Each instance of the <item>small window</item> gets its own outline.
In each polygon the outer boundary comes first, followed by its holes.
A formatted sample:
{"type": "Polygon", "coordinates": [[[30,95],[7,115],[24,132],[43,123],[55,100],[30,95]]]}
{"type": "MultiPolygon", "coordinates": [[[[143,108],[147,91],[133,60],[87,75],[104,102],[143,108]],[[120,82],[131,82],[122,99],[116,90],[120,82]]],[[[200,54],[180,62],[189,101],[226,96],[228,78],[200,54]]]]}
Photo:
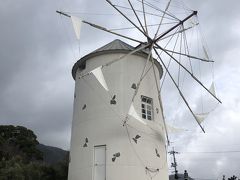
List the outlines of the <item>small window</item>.
{"type": "Polygon", "coordinates": [[[149,120],[153,120],[153,102],[152,98],[150,98],[145,96],[141,96],[141,100],[142,118],[145,119],[149,120]]]}

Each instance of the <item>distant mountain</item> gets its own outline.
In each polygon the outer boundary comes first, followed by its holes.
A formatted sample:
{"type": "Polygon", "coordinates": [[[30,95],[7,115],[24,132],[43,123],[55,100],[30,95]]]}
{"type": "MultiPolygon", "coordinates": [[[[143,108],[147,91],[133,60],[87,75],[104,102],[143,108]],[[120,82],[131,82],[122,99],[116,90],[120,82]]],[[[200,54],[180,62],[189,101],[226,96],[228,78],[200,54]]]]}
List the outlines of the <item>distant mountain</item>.
{"type": "Polygon", "coordinates": [[[36,147],[37,149],[43,153],[43,161],[47,163],[48,164],[49,164],[53,165],[66,160],[68,152],[69,151],[66,151],[62,149],[56,147],[48,146],[42,144],[38,144],[36,147]]]}

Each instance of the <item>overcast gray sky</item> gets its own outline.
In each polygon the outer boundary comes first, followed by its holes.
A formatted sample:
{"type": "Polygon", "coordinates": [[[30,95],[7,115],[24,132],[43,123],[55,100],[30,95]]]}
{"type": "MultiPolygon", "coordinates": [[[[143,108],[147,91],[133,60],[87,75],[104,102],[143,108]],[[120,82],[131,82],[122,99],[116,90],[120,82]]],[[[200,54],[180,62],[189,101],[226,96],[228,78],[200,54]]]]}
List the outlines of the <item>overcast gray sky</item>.
{"type": "MultiPolygon", "coordinates": [[[[83,14],[74,14],[80,17],[99,24],[117,26],[125,25],[125,21],[116,15],[108,16],[98,14],[117,14],[104,0],[93,1],[74,0],[70,1],[64,0],[44,0],[40,1],[22,0],[17,2],[13,0],[1,1],[0,12],[0,21],[1,25],[0,42],[0,124],[9,124],[26,126],[36,133],[41,143],[58,147],[69,149],[73,102],[74,82],[71,76],[71,68],[79,57],[78,43],[75,38],[69,19],[60,16],[54,11],[61,10],[69,12],[79,12],[96,13],[95,15],[83,14]]],[[[199,19],[208,44],[208,48],[215,61],[215,80],[217,93],[223,102],[208,118],[204,124],[207,134],[201,133],[195,122],[189,124],[190,130],[186,133],[176,136],[172,136],[172,144],[180,153],[177,157],[180,171],[187,169],[192,177],[211,179],[221,178],[222,174],[240,176],[240,153],[191,153],[189,152],[240,151],[240,97],[238,91],[240,87],[240,70],[239,65],[240,49],[240,15],[239,11],[240,1],[236,0],[221,1],[217,0],[205,1],[193,1],[187,0],[186,2],[191,8],[199,11],[199,19]]],[[[117,37],[96,30],[83,25],[80,44],[80,56],[86,54],[111,41],[117,37]]],[[[180,114],[173,111],[178,102],[168,101],[167,95],[164,99],[166,106],[166,116],[174,116],[179,123],[175,123],[179,126],[186,120],[192,120],[183,109],[180,114]]],[[[167,91],[173,92],[169,84],[167,91]]]]}

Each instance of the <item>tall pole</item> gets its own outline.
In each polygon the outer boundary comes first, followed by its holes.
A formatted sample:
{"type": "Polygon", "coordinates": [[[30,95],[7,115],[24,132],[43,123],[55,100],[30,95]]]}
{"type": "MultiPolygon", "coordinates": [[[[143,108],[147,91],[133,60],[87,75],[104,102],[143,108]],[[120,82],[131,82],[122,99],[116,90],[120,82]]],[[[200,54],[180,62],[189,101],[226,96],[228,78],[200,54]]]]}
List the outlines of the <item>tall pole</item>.
{"type": "Polygon", "coordinates": [[[177,154],[179,153],[175,151],[173,146],[173,150],[168,153],[171,155],[173,155],[173,161],[175,161],[171,164],[171,168],[172,166],[174,168],[175,178],[176,179],[178,179],[178,177],[177,164],[175,154],[177,154]]]}

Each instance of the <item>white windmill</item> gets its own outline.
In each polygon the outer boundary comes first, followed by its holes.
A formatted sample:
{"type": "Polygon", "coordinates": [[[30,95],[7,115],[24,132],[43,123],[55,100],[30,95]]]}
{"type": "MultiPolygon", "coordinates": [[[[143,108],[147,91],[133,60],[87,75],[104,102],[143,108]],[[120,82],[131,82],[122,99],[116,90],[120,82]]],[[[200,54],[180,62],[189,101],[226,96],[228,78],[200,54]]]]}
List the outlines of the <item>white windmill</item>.
{"type": "Polygon", "coordinates": [[[132,2],[128,0],[129,7],[120,6],[108,0],[106,1],[119,12],[133,27],[127,29],[136,28],[146,39],[146,41],[142,41],[136,38],[127,36],[110,29],[85,21],[80,20],[63,12],[57,11],[58,13],[72,18],[77,37],[80,38],[80,24],[84,23],[103,31],[108,32],[135,42],[140,44],[134,47],[117,39],[85,56],[75,63],[72,70],[72,75],[75,80],[74,110],[73,115],[69,170],[69,180],[133,180],[159,179],[168,180],[168,169],[166,147],[168,140],[168,131],[175,128],[168,128],[165,122],[161,98],[160,94],[162,85],[160,83],[161,78],[165,79],[166,74],[169,76],[190,112],[201,128],[204,132],[204,130],[201,124],[207,113],[202,113],[198,114],[193,111],[180,88],[179,79],[175,79],[169,68],[171,61],[175,62],[179,68],[186,72],[216,99],[220,102],[215,95],[214,85],[209,89],[199,80],[193,72],[191,61],[195,60],[207,63],[214,62],[209,58],[205,47],[201,48],[206,57],[200,57],[192,55],[187,44],[186,32],[198,26],[198,22],[193,21],[198,12],[188,10],[189,14],[183,17],[177,17],[170,12],[172,0],[164,3],[164,11],[146,0],[136,0],[142,8],[141,10],[135,8],[132,2]],[[147,22],[147,15],[155,16],[159,23],[150,25],[147,22]],[[136,22],[130,19],[120,8],[132,11],[136,19],[136,22]],[[187,60],[190,65],[188,69],[183,62],[187,60]],[[192,26],[185,26],[189,20],[192,26]],[[150,9],[159,13],[149,13],[150,9]],[[163,77],[163,69],[165,69],[165,74],[163,77]],[[174,39],[175,43],[169,43],[174,39]],[[170,59],[166,64],[166,58],[170,59]],[[141,17],[137,14],[142,13],[141,17]],[[164,22],[168,19],[168,23],[164,22]]]}

